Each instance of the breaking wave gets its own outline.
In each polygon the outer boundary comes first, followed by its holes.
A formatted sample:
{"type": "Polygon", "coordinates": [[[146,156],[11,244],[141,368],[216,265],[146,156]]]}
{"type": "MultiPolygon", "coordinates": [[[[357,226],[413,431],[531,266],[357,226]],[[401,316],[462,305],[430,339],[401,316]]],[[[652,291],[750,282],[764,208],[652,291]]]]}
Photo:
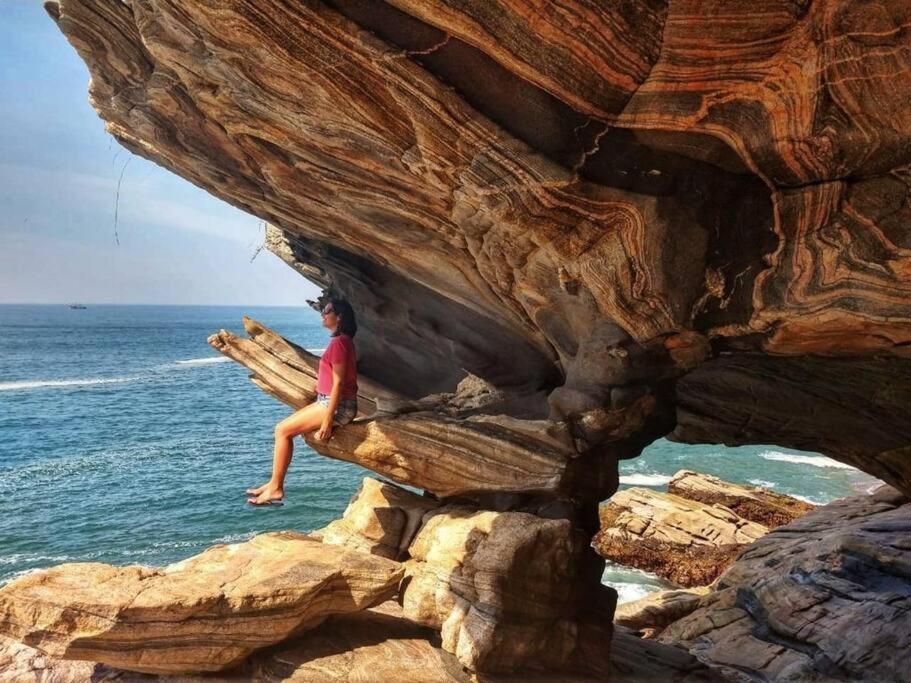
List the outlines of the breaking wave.
{"type": "Polygon", "coordinates": [[[803,464],[823,468],[852,469],[857,469],[852,466],[824,456],[812,456],[784,453],[777,451],[764,451],[758,455],[766,460],[786,462],[797,464],[803,464]]]}
{"type": "Polygon", "coordinates": [[[621,475],[618,483],[623,484],[637,486],[661,486],[667,484],[671,481],[672,477],[667,475],[634,473],[635,474],[621,475]]]}
{"type": "Polygon", "coordinates": [[[174,361],[180,365],[203,365],[226,362],[229,362],[231,359],[225,356],[215,356],[213,357],[209,357],[192,359],[180,360],[174,361]]]}
{"type": "Polygon", "coordinates": [[[139,379],[138,377],[115,377],[113,378],[98,378],[63,380],[29,380],[5,382],[0,382],[0,391],[14,391],[49,388],[58,388],[101,385],[108,384],[129,382],[139,379]]]}

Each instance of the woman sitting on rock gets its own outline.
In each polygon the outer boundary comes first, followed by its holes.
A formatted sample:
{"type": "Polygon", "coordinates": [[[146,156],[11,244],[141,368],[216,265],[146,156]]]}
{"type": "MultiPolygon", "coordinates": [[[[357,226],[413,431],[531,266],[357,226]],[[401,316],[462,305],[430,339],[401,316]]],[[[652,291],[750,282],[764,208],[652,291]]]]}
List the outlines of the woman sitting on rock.
{"type": "Polygon", "coordinates": [[[253,496],[248,502],[255,505],[272,504],[282,501],[284,479],[293,454],[293,438],[297,435],[316,431],[315,439],[326,440],[331,436],[334,423],[340,426],[352,421],[357,412],[357,381],[356,354],[353,340],[357,327],[354,311],[347,301],[339,299],[331,299],[321,312],[322,323],[331,333],[331,338],[319,362],[316,401],[298,410],[277,424],[274,431],[275,439],[272,474],[271,479],[264,485],[246,490],[253,496]]]}

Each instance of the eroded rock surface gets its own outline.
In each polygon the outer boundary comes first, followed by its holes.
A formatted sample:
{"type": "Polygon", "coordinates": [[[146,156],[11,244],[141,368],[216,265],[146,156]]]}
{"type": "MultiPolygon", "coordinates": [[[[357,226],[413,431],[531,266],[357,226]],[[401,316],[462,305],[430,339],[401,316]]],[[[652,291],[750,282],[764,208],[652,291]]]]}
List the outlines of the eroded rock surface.
{"type": "Polygon", "coordinates": [[[724,481],[716,477],[687,470],[681,470],[675,474],[668,484],[668,493],[710,505],[718,504],[728,508],[739,516],[767,527],[772,528],[791,522],[815,508],[815,506],[795,498],[760,487],[747,487],[724,481]]]}
{"type": "MultiPolygon", "coordinates": [[[[422,527],[412,543],[402,598],[405,617],[440,631],[444,650],[454,653],[462,664],[474,670],[512,670],[529,664],[559,668],[570,663],[585,627],[579,623],[587,601],[596,599],[590,591],[590,574],[597,574],[601,566],[586,553],[589,537],[565,520],[547,520],[527,513],[482,511],[450,505],[428,513],[422,527]]],[[[609,641],[609,624],[603,624],[601,648],[609,641]]]]}
{"type": "Polygon", "coordinates": [[[320,624],[329,615],[359,611],[394,596],[403,574],[402,565],[383,558],[324,544],[291,531],[261,534],[244,543],[215,546],[198,555],[159,569],[136,565],[118,567],[97,563],[68,563],[21,577],[0,589],[0,632],[56,658],[88,660],[138,672],[173,673],[230,669],[255,651],[320,624]]]}
{"type": "Polygon", "coordinates": [[[674,495],[633,487],[619,492],[601,506],[601,527],[592,544],[602,556],[615,562],[656,573],[681,586],[697,586],[709,584],[728,566],[743,548],[764,535],[768,531],[766,527],[738,516],[729,509],[717,504],[708,505],[674,495]]]}
{"type": "Polygon", "coordinates": [[[324,543],[343,546],[397,560],[403,559],[424,515],[429,511],[439,506],[439,501],[419,495],[392,484],[365,477],[360,488],[347,507],[342,518],[334,521],[316,533],[324,543]]]}
{"type": "Polygon", "coordinates": [[[659,634],[666,626],[682,618],[698,608],[701,598],[710,592],[709,585],[685,590],[675,590],[657,591],[637,600],[618,605],[614,617],[614,623],[638,632],[641,637],[652,638],[659,634]]]}
{"type": "Polygon", "coordinates": [[[911,669],[911,502],[901,494],[880,489],[877,495],[837,500],[788,525],[777,528],[756,542],[720,577],[716,590],[701,598],[699,608],[666,628],[658,640],[685,646],[704,663],[732,672],[772,681],[821,680],[882,681],[901,680],[911,669]]]}

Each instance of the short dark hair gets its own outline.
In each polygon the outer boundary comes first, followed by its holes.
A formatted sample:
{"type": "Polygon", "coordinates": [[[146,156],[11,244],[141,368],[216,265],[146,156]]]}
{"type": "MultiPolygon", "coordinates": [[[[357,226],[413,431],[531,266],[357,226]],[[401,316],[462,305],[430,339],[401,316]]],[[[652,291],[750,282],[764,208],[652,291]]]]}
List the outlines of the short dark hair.
{"type": "Polygon", "coordinates": [[[355,314],[353,309],[348,300],[332,298],[329,302],[332,306],[333,310],[339,318],[338,326],[335,334],[343,333],[349,336],[354,337],[357,331],[357,324],[355,314]]]}

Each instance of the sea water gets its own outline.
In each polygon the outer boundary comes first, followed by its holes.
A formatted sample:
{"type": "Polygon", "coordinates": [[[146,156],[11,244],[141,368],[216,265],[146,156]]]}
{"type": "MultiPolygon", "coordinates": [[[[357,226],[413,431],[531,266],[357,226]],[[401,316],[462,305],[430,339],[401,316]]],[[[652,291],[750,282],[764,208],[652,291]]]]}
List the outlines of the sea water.
{"type": "MultiPolygon", "coordinates": [[[[161,565],[193,555],[214,544],[244,540],[259,532],[283,529],[312,530],[340,516],[367,470],[318,456],[298,438],[286,483],[284,507],[256,507],[246,504],[245,488],[266,482],[270,473],[274,425],[292,411],[250,383],[247,370],[219,355],[205,340],[222,327],[243,336],[242,315],[248,315],[317,354],[329,340],[316,312],[306,307],[88,305],[86,309],[72,309],[65,305],[0,305],[0,584],[29,571],[68,561],[161,565]]],[[[821,504],[874,483],[875,479],[821,455],[768,446],[732,448],[675,444],[662,439],[651,445],[639,458],[621,462],[621,488],[640,485],[662,491],[676,470],[688,468],[739,483],[761,485],[821,504]]],[[[603,579],[618,589],[622,602],[668,586],[655,576],[610,564],[603,579]]]]}

